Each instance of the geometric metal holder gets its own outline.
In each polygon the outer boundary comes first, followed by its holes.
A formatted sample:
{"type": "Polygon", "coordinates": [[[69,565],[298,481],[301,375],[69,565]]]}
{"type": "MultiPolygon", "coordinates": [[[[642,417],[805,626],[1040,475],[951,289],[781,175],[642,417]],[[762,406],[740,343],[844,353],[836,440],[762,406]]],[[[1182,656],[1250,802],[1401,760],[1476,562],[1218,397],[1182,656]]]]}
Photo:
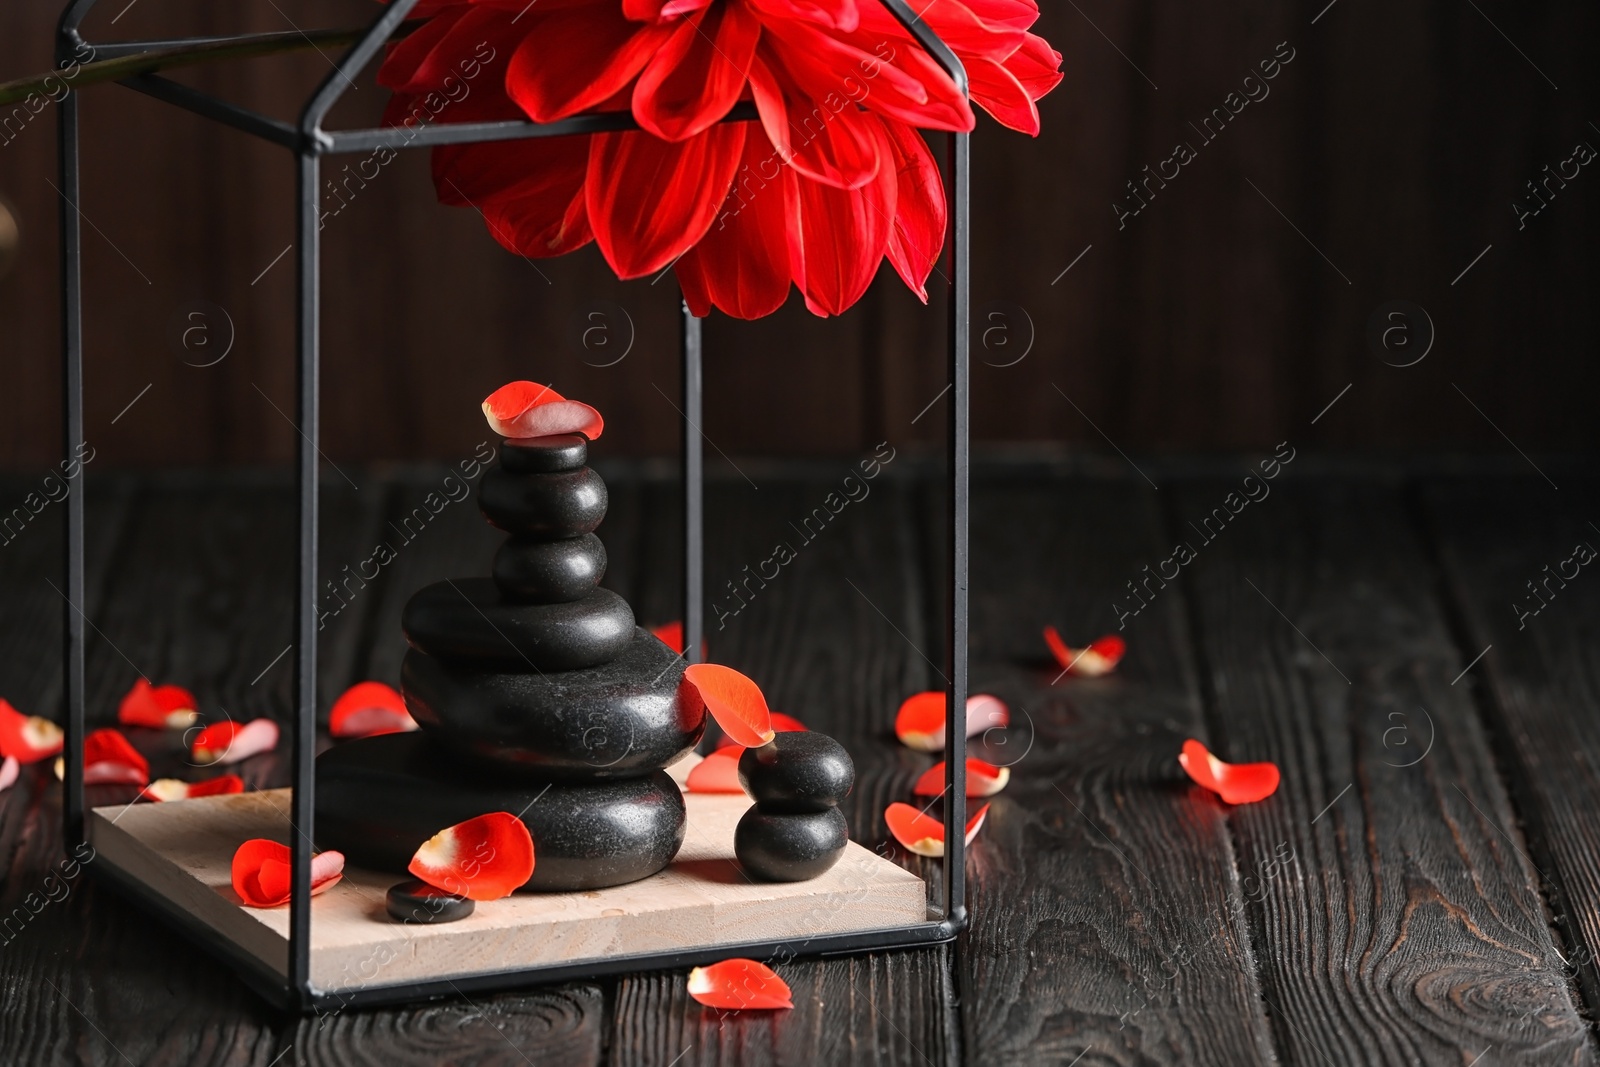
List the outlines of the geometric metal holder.
{"type": "MultiPolygon", "coordinates": [[[[147,95],[285,147],[297,157],[297,426],[298,553],[292,722],[291,885],[287,978],[213,933],[146,883],[105,863],[90,866],[119,889],[165,916],[202,947],[223,958],[253,989],[287,1009],[300,1012],[395,1003],[642,970],[687,967],[733,956],[780,958],[845,954],[949,942],[966,926],[964,866],[966,703],[968,684],[970,189],[970,135],[949,134],[952,190],[948,363],[951,401],[948,422],[949,615],[947,637],[946,822],[949,827],[937,898],[929,901],[927,920],[897,927],[641,955],[618,955],[435,980],[409,981],[338,992],[315,987],[311,976],[312,916],[310,885],[315,789],[319,431],[320,175],[324,155],[638,129],[630,112],[587,114],[548,124],[511,121],[329,131],[322,125],[331,108],[397,30],[419,0],[393,0],[304,105],[298,125],[286,124],[151,73],[121,83],[147,95]]],[[[80,186],[79,95],[71,92],[59,104],[64,364],[64,447],[69,459],[84,438],[80,186]]],[[[69,850],[84,841],[85,636],[84,493],[66,498],[65,728],[64,835],[69,850]]],[[[682,339],[684,405],[683,478],[685,529],[684,646],[690,659],[698,657],[704,626],[704,489],[702,460],[701,323],[684,309],[682,339]]],[[[243,44],[275,35],[104,43],[87,43],[79,28],[98,0],[71,0],[58,24],[57,59],[64,62],[91,46],[96,57],[115,58],[160,49],[226,41],[243,44]]],[[[963,95],[970,95],[962,62],[903,0],[878,0],[951,77],[963,95]]],[[[722,121],[750,121],[757,117],[751,104],[740,104],[722,121]]]]}

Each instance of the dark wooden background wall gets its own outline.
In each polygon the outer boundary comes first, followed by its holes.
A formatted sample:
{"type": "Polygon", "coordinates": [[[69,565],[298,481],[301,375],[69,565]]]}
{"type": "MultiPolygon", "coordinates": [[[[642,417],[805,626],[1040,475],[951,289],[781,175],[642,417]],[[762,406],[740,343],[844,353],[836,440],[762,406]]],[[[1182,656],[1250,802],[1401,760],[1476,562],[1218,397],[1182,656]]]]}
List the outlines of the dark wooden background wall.
{"type": "MultiPolygon", "coordinates": [[[[1227,449],[1274,444],[1355,448],[1583,449],[1593,445],[1599,164],[1586,166],[1521,230],[1511,203],[1581,141],[1600,148],[1594,55],[1597,14],[1591,3],[1486,0],[1145,3],[1134,0],[1045,0],[1041,29],[1065,55],[1066,83],[1043,105],[1046,133],[1036,142],[984,122],[975,142],[977,352],[974,429],[986,441],[1061,441],[1134,450],[1227,449]],[[1426,308],[1437,339],[1421,363],[1400,369],[1381,361],[1364,338],[1374,309],[1397,299],[1426,308]],[[1295,57],[1211,144],[1192,130],[1283,41],[1295,57]],[[1111,205],[1183,140],[1199,152],[1139,215],[1120,227],[1111,205]]],[[[107,463],[259,461],[290,455],[291,346],[290,164],[281,152],[109,85],[85,92],[89,437],[107,463]]],[[[617,284],[594,253],[533,265],[498,249],[472,213],[435,205],[422,157],[391,163],[326,228],[326,452],[335,459],[457,457],[484,436],[475,403],[510,377],[546,379],[604,409],[612,454],[666,452],[676,444],[675,295],[671,280],[617,284]]],[[[922,309],[890,275],[841,323],[814,321],[795,300],[771,321],[709,325],[707,435],[729,454],[845,452],[885,438],[912,445],[940,433],[942,404],[913,424],[943,387],[939,308],[922,309]]],[[[0,194],[19,218],[21,247],[0,288],[0,465],[48,463],[58,451],[58,320],[53,108],[0,148],[0,194]]],[[[223,5],[194,0],[104,0],[90,36],[210,33],[356,24],[374,12],[367,0],[279,0],[223,5]]],[[[327,61],[309,54],[182,76],[287,118],[327,61]]],[[[0,79],[47,68],[56,0],[17,0],[0,11],[0,79]]],[[[366,81],[343,118],[376,116],[383,93],[366,81]]]]}

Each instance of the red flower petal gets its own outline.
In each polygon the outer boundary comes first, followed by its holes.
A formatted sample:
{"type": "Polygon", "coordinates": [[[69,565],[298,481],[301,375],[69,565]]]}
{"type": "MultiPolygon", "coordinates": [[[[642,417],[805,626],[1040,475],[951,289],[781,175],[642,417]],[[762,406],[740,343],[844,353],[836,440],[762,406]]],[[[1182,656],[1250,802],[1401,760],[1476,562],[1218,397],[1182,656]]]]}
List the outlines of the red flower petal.
{"type": "Polygon", "coordinates": [[[433,155],[433,178],[440,203],[479,209],[492,236],[504,247],[517,254],[533,258],[545,258],[566,254],[594,240],[588,221],[584,185],[588,169],[589,145],[587,137],[531,138],[514,142],[440,147],[433,155]]]}
{"type": "Polygon", "coordinates": [[[704,237],[724,199],[743,152],[746,123],[719,124],[683,142],[666,142],[643,131],[599,134],[592,137],[586,186],[588,216],[601,252],[620,279],[636,278],[662,270],[704,237]]]}
{"type": "Polygon", "coordinates": [[[1195,783],[1218,794],[1228,804],[1252,803],[1265,799],[1275,792],[1280,782],[1280,769],[1271,762],[1240,764],[1229,764],[1212,755],[1201,741],[1190,739],[1185,741],[1178,759],[1184,770],[1195,783]]]}
{"type": "Polygon", "coordinates": [[[746,749],[736,744],[718,749],[707,756],[691,770],[686,780],[686,787],[689,792],[707,794],[745,794],[738,776],[738,763],[746,749]]]}
{"type": "Polygon", "coordinates": [[[330,712],[329,733],[336,738],[355,738],[417,730],[418,725],[409,714],[402,696],[389,685],[375,681],[366,681],[354,685],[338,698],[330,712]]]}
{"type": "MultiPolygon", "coordinates": [[[[282,843],[265,839],[251,839],[241,844],[234,854],[231,866],[231,878],[233,887],[245,906],[260,908],[282,906],[290,901],[290,849],[282,843]]],[[[329,889],[342,878],[344,858],[340,852],[330,851],[313,855],[311,867],[311,894],[315,896],[329,889]]]]}
{"type": "Polygon", "coordinates": [[[178,779],[164,778],[152,782],[141,791],[141,799],[159,802],[167,802],[207,796],[236,794],[244,791],[244,782],[238,775],[225,774],[197,783],[188,783],[178,779]]]}
{"type": "Polygon", "coordinates": [[[591,440],[599,439],[603,431],[603,420],[597,410],[586,404],[565,399],[550,387],[527,381],[516,381],[501,387],[483,401],[482,408],[492,430],[505,438],[526,439],[559,434],[581,434],[591,440]]]}
{"type": "Polygon", "coordinates": [[[493,901],[507,896],[527,882],[535,867],[534,843],[525,824],[517,817],[505,812],[496,812],[473,818],[441,831],[419,847],[408,867],[410,873],[439,889],[477,901],[493,901]]]}
{"type": "Polygon", "coordinates": [[[148,782],[148,762],[119,731],[109,728],[92,731],[84,740],[83,780],[85,784],[127,784],[143,786],[148,782]]]}
{"type": "Polygon", "coordinates": [[[715,307],[736,318],[755,319],[773,313],[787,301],[797,264],[803,265],[800,241],[798,181],[795,169],[783,164],[777,150],[762,132],[749,130],[741,162],[716,221],[704,237],[677,262],[675,271],[691,312],[704,318],[715,307]]]}
{"type": "Polygon", "coordinates": [[[7,756],[0,763],[0,792],[12,786],[18,780],[20,773],[20,764],[14,756],[7,756]]]}
{"type": "MultiPolygon", "coordinates": [[[[792,19],[819,25],[844,32],[850,32],[856,29],[860,21],[859,0],[745,0],[749,7],[766,16],[781,19],[792,19]]],[[[870,4],[878,0],[866,0],[870,4]]]]}
{"type": "Polygon", "coordinates": [[[643,26],[626,18],[618,4],[592,3],[576,8],[527,15],[529,30],[511,57],[505,80],[506,92],[533,121],[547,124],[602,104],[627,86],[671,35],[674,27],[662,24],[643,26]]]}
{"type": "Polygon", "coordinates": [[[273,720],[262,718],[243,725],[231,720],[207,726],[196,735],[191,746],[191,757],[199,764],[233,764],[276,748],[279,737],[279,727],[273,720]]]}
{"type": "MultiPolygon", "coordinates": [[[[995,795],[1005,787],[1010,777],[1010,768],[991,764],[980,759],[969,758],[965,761],[967,769],[965,791],[967,797],[987,797],[995,795]]],[[[944,793],[946,763],[941,761],[919,777],[913,791],[916,796],[937,796],[944,793]]]]}
{"type": "Polygon", "coordinates": [[[713,718],[734,743],[746,747],[758,747],[771,741],[775,735],[771,712],[760,689],[750,678],[721,664],[691,664],[685,671],[685,677],[697,690],[713,718]]]}
{"type": "MultiPolygon", "coordinates": [[[[777,158],[813,181],[843,189],[862,187],[874,180],[883,164],[876,132],[877,117],[861,112],[850,100],[831,90],[828,106],[818,102],[802,87],[771,49],[762,47],[751,65],[749,83],[766,135],[776,150],[777,158]]],[[[831,77],[824,68],[819,78],[831,77]]]]}
{"type": "Polygon", "coordinates": [[[1056,51],[1042,38],[1029,33],[1022,46],[1003,62],[1007,71],[1018,80],[1030,97],[1036,102],[1062,82],[1064,76],[1061,72],[1062,55],[1056,51]]]}
{"type": "Polygon", "coordinates": [[[939,168],[926,142],[916,129],[894,120],[886,120],[884,124],[897,173],[897,190],[895,216],[887,252],[891,264],[906,284],[925,304],[928,298],[925,284],[943,249],[947,226],[946,203],[939,168]]]}
{"type": "Polygon", "coordinates": [[[967,66],[973,98],[1000,123],[1010,128],[1036,137],[1041,129],[1039,113],[1033,98],[1014,74],[1003,64],[987,58],[975,58],[967,61],[967,66]]]}
{"type": "Polygon", "coordinates": [[[186,728],[194,723],[198,717],[198,703],[190,691],[174,685],[152,686],[145,678],[138,678],[123,699],[118,708],[118,721],[121,725],[154,728],[186,728]]]}
{"type": "Polygon", "coordinates": [[[670,38],[651,58],[635,84],[631,108],[642,128],[665,140],[680,141],[706,130],[730,111],[742,93],[762,26],[742,3],[725,3],[704,9],[678,23],[670,38]]]}
{"type": "MultiPolygon", "coordinates": [[[[909,804],[895,802],[885,810],[885,822],[893,836],[907,849],[917,854],[937,858],[945,854],[945,825],[909,804]]],[[[985,804],[970,816],[966,825],[964,842],[970,844],[985,821],[989,805],[985,804]]]]}
{"type": "MultiPolygon", "coordinates": [[[[910,748],[930,752],[942,750],[945,742],[947,694],[943,691],[929,691],[913,695],[903,702],[896,716],[895,731],[900,740],[910,748]]],[[[1004,703],[992,695],[975,693],[967,699],[967,737],[1009,724],[1009,711],[1004,703]]]]}
{"type": "Polygon", "coordinates": [[[1125,654],[1126,646],[1125,640],[1116,635],[1109,635],[1092,642],[1086,649],[1076,650],[1067,645],[1053,626],[1046,626],[1043,631],[1043,637],[1053,656],[1064,671],[1088,677],[1098,677],[1109,673],[1115,669],[1125,654]]]}
{"type": "Polygon", "coordinates": [[[754,960],[737,958],[692,970],[688,978],[687,989],[691,997],[704,1006],[726,1010],[764,1010],[793,1008],[792,992],[785,982],[770,968],[754,960]]]}
{"type": "MultiPolygon", "coordinates": [[[[805,725],[795,718],[782,713],[771,712],[771,724],[774,732],[800,732],[808,729],[805,725]]],[[[717,740],[717,749],[721,749],[729,747],[745,747],[739,745],[729,737],[725,735],[717,740]]]]}
{"type": "Polygon", "coordinates": [[[28,764],[59,754],[64,745],[64,733],[55,723],[40,717],[23,715],[4,699],[0,699],[0,756],[14,757],[22,764],[28,764]]]}
{"type": "Polygon", "coordinates": [[[881,173],[863,187],[852,190],[840,189],[815,181],[798,181],[801,235],[804,251],[803,269],[798,273],[808,309],[818,315],[838,315],[856,303],[869,287],[888,248],[894,224],[898,189],[892,149],[880,119],[866,116],[884,159],[881,173]]]}

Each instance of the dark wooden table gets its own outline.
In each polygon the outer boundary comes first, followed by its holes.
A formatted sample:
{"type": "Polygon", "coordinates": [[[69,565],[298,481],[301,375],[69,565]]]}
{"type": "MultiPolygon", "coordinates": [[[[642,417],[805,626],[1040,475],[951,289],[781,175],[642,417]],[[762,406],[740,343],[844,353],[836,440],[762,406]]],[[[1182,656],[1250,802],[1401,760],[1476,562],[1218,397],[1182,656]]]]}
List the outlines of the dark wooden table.
{"type": "MultiPolygon", "coordinates": [[[[1589,1016],[1600,1003],[1600,716],[1600,577],[1570,560],[1579,542],[1600,545],[1595,491],[1569,470],[1549,482],[1525,465],[1417,471],[1300,459],[1223,521],[1250,468],[1243,460],[1190,466],[1037,463],[982,466],[975,474],[972,681],[1012,705],[1015,772],[970,855],[972,928],[952,947],[785,965],[795,1010],[722,1019],[687,999],[683,973],[651,974],[395,1010],[295,1019],[272,1012],[207,957],[90,877],[47,879],[60,854],[60,786],[40,767],[0,797],[4,930],[0,952],[0,1062],[124,1064],[857,1064],[1543,1064],[1596,1062],[1589,1016]],[[1224,758],[1277,761],[1284,784],[1266,803],[1231,810],[1184,780],[1174,757],[1185,737],[1203,737],[1224,758]],[[1077,640],[1116,630],[1120,611],[1131,651],[1114,677],[1057,680],[1039,636],[1048,622],[1077,640]],[[1143,584],[1182,541],[1195,550],[1176,580],[1143,584]],[[1565,570],[1538,602],[1525,584],[1565,570]]],[[[938,486],[904,456],[804,546],[793,529],[849,474],[849,464],[743,467],[712,484],[708,577],[713,596],[788,540],[799,556],[710,638],[713,656],[758,678],[777,707],[841,738],[862,772],[847,813],[858,841],[883,841],[882,812],[932,760],[898,746],[888,729],[899,700],[938,681],[942,537],[938,486]]],[[[105,723],[137,673],[186,685],[236,718],[286,714],[293,517],[287,480],[267,473],[133,479],[103,475],[91,483],[90,716],[105,723]]],[[[351,590],[323,633],[323,705],[351,681],[398,676],[400,604],[424,581],[485,571],[495,537],[439,469],[330,473],[325,508],[324,573],[340,582],[387,540],[397,557],[351,590]]],[[[53,503],[0,546],[0,694],[31,713],[59,710],[59,505],[53,503]]],[[[669,470],[610,466],[609,582],[651,623],[677,618],[677,504],[669,470]]],[[[138,731],[158,773],[175,767],[175,739],[138,731]]],[[[269,755],[246,765],[253,786],[281,784],[285,765],[269,755]]],[[[41,482],[15,477],[0,484],[8,508],[41,482]]]]}

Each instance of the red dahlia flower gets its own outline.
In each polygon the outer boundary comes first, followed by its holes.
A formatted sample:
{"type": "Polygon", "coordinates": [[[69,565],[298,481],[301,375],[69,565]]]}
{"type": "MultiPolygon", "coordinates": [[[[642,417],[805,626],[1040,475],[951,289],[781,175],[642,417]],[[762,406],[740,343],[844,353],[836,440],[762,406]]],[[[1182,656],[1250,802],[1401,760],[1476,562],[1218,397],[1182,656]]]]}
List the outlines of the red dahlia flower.
{"type": "MultiPolygon", "coordinates": [[[[584,112],[631,110],[642,130],[445,147],[434,150],[434,178],[442,202],[478,208],[499,243],[524,257],[555,257],[594,241],[620,278],[641,277],[673,266],[692,311],[703,316],[714,306],[735,317],[756,318],[778,309],[795,283],[816,315],[839,314],[861,298],[885,256],[919,297],[945,240],[946,205],[938,166],[917,128],[967,132],[975,116],[952,80],[877,0],[511,0],[425,0],[416,11],[429,21],[391,49],[378,80],[395,92],[387,119],[396,125],[528,118],[546,124],[584,112]],[[718,123],[740,100],[753,100],[760,123],[718,123]]],[[[1059,82],[1060,55],[1028,30],[1038,16],[1037,0],[916,0],[921,16],[966,65],[972,98],[1004,125],[1034,135],[1040,128],[1035,102],[1059,82]]]]}

